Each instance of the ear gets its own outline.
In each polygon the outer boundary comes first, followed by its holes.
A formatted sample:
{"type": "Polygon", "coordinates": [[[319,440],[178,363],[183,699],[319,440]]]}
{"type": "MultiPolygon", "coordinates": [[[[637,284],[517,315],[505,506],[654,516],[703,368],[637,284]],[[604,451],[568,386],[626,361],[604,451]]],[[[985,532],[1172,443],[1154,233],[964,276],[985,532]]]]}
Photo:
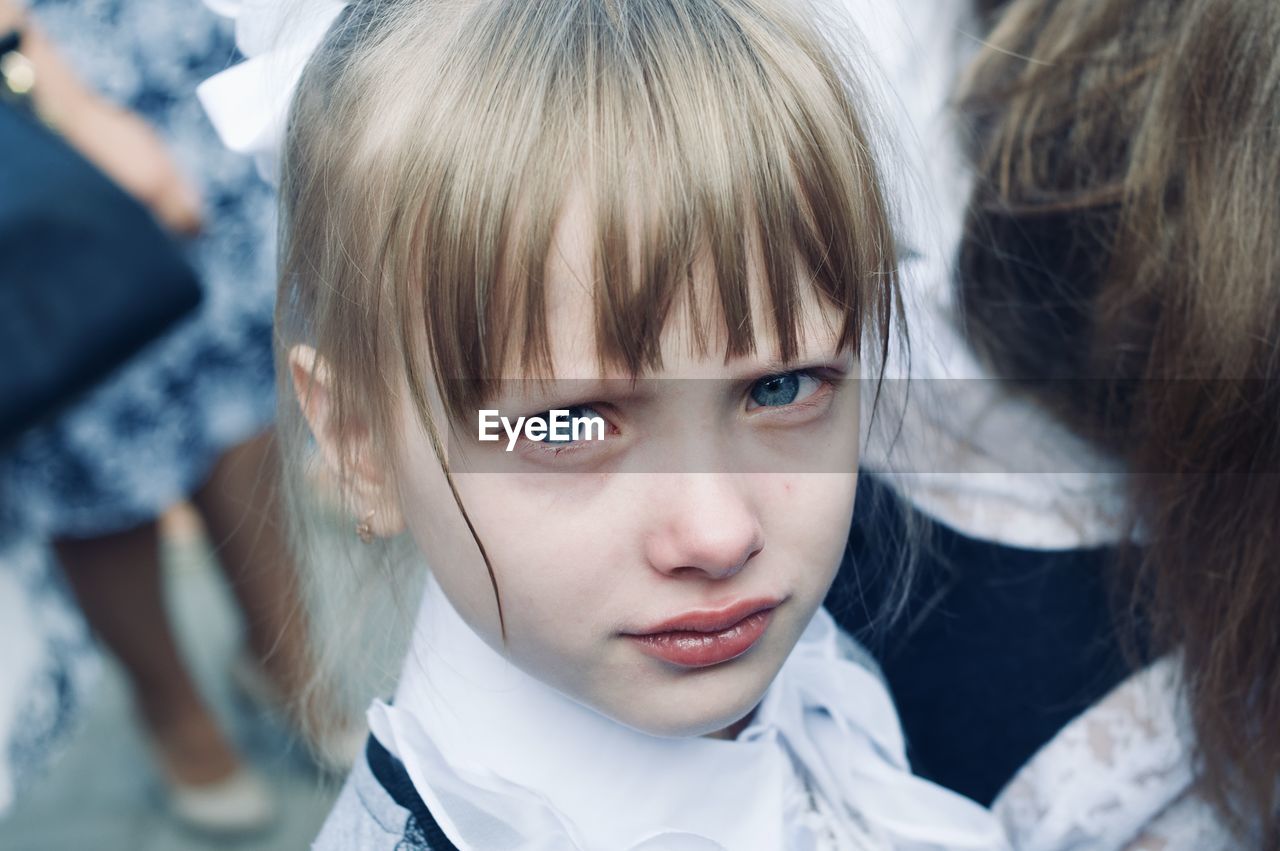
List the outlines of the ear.
{"type": "Polygon", "coordinates": [[[288,363],[296,398],[318,446],[327,469],[339,486],[346,506],[356,523],[366,523],[376,537],[391,537],[404,531],[404,520],[395,486],[384,465],[386,461],[376,454],[368,423],[357,416],[349,415],[344,423],[338,422],[332,373],[326,361],[311,346],[297,345],[289,350],[288,363]]]}

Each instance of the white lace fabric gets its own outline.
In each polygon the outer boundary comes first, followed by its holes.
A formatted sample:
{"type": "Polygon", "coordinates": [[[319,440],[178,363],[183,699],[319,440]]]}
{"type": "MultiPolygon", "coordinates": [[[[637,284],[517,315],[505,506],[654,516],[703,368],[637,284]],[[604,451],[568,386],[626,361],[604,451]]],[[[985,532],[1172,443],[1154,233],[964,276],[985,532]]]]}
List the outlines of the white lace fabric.
{"type": "Polygon", "coordinates": [[[1190,728],[1177,657],[1165,657],[1121,683],[1111,693],[1068,725],[1024,766],[996,800],[993,809],[1018,851],[1064,851],[1083,848],[1092,851],[1212,851],[1242,848],[1196,791],[1190,728]]]}

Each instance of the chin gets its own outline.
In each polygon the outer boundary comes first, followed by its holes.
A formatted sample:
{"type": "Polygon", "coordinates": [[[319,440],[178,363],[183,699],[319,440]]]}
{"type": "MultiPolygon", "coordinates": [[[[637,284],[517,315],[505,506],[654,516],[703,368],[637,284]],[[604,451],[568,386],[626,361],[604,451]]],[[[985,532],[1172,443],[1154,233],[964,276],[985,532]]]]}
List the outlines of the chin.
{"type": "Polygon", "coordinates": [[[608,713],[617,721],[646,734],[666,738],[685,738],[707,736],[731,727],[748,716],[760,702],[777,670],[764,677],[754,666],[745,666],[739,669],[707,670],[687,675],[684,681],[646,690],[644,694],[628,702],[620,713],[608,713]]]}

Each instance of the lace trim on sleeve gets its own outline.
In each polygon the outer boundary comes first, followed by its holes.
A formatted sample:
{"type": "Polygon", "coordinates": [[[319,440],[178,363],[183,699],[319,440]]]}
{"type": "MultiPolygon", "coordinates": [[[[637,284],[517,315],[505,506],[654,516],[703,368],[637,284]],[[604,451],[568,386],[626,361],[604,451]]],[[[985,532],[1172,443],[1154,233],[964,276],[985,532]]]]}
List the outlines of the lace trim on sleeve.
{"type": "Polygon", "coordinates": [[[1170,655],[1130,677],[1064,729],[1032,758],[1001,793],[992,808],[1007,830],[1013,846],[1021,851],[1061,851],[1087,848],[1093,851],[1197,851],[1233,847],[1226,830],[1193,789],[1195,780],[1189,724],[1178,657],[1170,655]]]}

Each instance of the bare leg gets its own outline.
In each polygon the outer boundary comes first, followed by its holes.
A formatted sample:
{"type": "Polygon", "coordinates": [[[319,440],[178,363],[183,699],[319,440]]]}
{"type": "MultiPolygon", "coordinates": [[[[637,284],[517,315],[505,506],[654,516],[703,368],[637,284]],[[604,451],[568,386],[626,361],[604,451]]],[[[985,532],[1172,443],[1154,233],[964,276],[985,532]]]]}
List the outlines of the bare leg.
{"type": "Polygon", "coordinates": [[[248,647],[271,677],[289,697],[298,697],[313,671],[309,650],[307,619],[300,600],[296,572],[286,543],[278,485],[278,458],[272,432],[267,432],[227,451],[215,466],[206,484],[191,499],[202,516],[211,542],[245,617],[248,647]]]}
{"type": "Polygon", "coordinates": [[[56,541],[53,545],[88,622],[121,663],[132,685],[136,704],[169,771],[180,782],[199,785],[228,778],[240,765],[239,758],[199,693],[180,654],[165,611],[156,524],[151,523],[129,531],[92,539],[56,541]]]}

